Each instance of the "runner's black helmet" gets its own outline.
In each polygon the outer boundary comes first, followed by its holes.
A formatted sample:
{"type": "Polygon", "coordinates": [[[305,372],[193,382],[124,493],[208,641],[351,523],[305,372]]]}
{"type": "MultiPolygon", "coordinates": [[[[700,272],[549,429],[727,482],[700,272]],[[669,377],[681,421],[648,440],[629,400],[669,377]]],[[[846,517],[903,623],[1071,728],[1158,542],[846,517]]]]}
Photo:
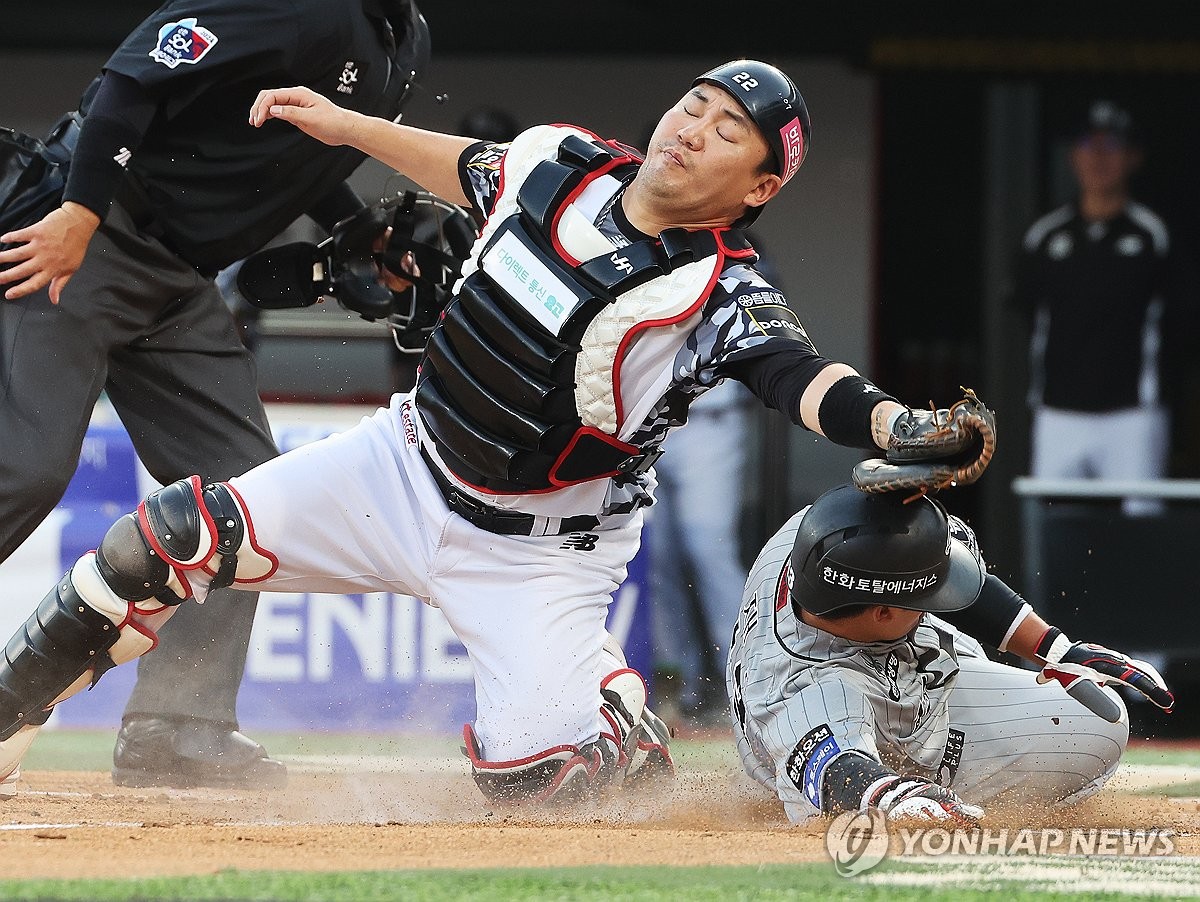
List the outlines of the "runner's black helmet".
{"type": "Polygon", "coordinates": [[[848,484],[822,494],[803,514],[790,558],[791,576],[790,594],[793,606],[821,616],[853,604],[875,604],[934,613],[957,611],[974,603],[987,576],[983,560],[963,542],[951,540],[948,514],[942,505],[924,495],[906,504],[902,493],[869,495],[848,484]]]}

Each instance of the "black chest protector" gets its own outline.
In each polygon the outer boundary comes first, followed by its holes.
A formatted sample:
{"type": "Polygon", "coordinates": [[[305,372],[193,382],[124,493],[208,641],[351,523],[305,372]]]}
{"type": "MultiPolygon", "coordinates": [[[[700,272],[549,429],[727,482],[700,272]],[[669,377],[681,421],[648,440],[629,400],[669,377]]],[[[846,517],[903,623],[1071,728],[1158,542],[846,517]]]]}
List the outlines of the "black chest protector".
{"type": "Polygon", "coordinates": [[[481,266],[465,279],[427,344],[415,392],[416,408],[443,461],[465,483],[495,494],[545,491],[595,479],[631,475],[645,471],[657,456],[583,422],[576,403],[576,362],[587,326],[620,295],[684,265],[717,253],[753,254],[740,232],[675,229],[575,264],[551,237],[562,209],[580,193],[584,182],[604,174],[627,176],[641,161],[614,147],[570,135],[559,146],[557,158],[538,163],[518,190],[516,212],[501,223],[480,253],[481,266]],[[533,294],[524,305],[513,298],[514,285],[533,294]],[[535,260],[540,279],[532,276],[519,260],[535,260]]]}

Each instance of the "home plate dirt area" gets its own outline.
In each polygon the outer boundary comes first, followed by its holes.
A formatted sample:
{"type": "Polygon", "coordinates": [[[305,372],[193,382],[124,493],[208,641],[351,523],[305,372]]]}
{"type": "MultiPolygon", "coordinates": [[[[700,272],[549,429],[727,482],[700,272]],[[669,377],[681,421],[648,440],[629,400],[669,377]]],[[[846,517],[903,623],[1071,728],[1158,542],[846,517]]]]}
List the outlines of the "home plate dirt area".
{"type": "MultiPolygon", "coordinates": [[[[465,761],[448,758],[313,757],[288,761],[291,773],[288,788],[271,793],[202,789],[135,789],[114,787],[108,772],[30,770],[25,773],[14,798],[0,802],[0,855],[7,878],[122,877],[213,873],[224,869],[316,871],[612,865],[750,865],[828,861],[824,840],[825,822],[789,827],[777,803],[741,774],[733,761],[719,760],[683,767],[673,784],[572,810],[505,810],[486,804],[470,779],[465,761]]],[[[1174,833],[1175,856],[1200,856],[1200,798],[1168,796],[1171,786],[1188,787],[1200,779],[1200,767],[1126,765],[1098,796],[1072,809],[1052,813],[1043,806],[994,805],[988,810],[987,827],[1171,829],[1174,833]]]]}

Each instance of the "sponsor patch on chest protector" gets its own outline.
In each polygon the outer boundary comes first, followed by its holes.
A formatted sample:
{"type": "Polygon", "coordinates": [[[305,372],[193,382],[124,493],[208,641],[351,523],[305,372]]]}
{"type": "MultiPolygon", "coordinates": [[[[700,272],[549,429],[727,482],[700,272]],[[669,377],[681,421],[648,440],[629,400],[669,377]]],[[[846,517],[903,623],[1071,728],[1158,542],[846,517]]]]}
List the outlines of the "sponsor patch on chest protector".
{"type": "Polygon", "coordinates": [[[801,739],[789,757],[786,766],[787,776],[796,787],[802,791],[815,808],[820,808],[820,790],[823,771],[829,762],[840,750],[828,724],[822,724],[812,730],[801,739]]]}

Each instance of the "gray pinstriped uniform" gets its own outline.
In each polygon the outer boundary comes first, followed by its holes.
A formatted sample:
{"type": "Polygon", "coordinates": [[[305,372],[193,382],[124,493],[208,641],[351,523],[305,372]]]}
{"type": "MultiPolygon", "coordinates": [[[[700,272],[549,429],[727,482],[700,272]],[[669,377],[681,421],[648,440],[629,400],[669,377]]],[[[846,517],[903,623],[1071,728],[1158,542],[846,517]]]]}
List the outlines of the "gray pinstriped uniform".
{"type": "MultiPolygon", "coordinates": [[[[1128,739],[1128,723],[1108,724],[1071,699],[1056,685],[1037,685],[1034,672],[991,662],[978,642],[938,617],[926,613],[910,636],[894,642],[861,643],[837,637],[800,621],[788,600],[788,559],[803,512],[798,512],[768,541],[751,568],[731,646],[727,675],[738,752],[747,774],[779,796],[790,820],[797,823],[828,809],[821,780],[830,762],[853,749],[904,775],[918,775],[954,789],[965,801],[978,804],[1006,798],[1073,802],[1094,793],[1114,771],[1128,739]]],[[[974,536],[968,526],[951,517],[953,539],[974,547],[974,536]]]]}

